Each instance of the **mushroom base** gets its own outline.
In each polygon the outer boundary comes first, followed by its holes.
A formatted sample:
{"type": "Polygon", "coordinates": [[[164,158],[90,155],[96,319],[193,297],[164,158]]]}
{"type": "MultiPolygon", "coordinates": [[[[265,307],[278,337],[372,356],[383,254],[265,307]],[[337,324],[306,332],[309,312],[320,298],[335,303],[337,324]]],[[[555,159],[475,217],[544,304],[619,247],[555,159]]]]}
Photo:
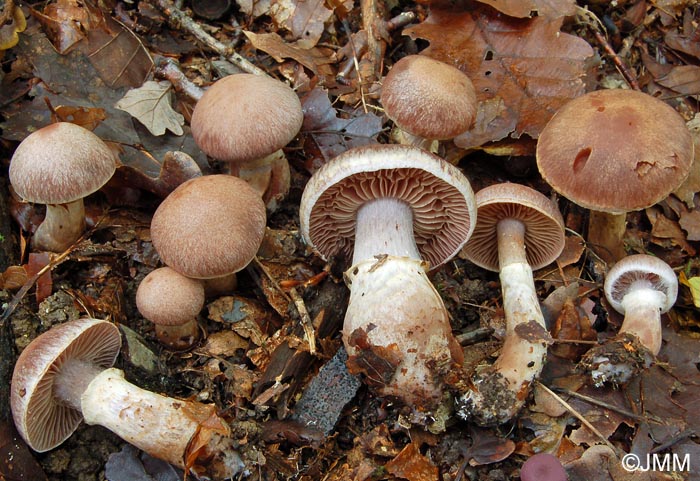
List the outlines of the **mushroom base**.
{"type": "Polygon", "coordinates": [[[141,389],[125,380],[123,371],[113,368],[101,372],[88,386],[81,398],[82,411],[86,423],[100,425],[109,429],[126,441],[151,455],[181,468],[190,470],[199,476],[214,479],[223,479],[233,476],[243,469],[242,463],[232,446],[232,442],[228,437],[231,430],[217,414],[214,406],[170,398],[141,389]]]}
{"type": "Polygon", "coordinates": [[[532,271],[529,265],[524,263],[515,263],[501,267],[500,277],[503,299],[503,307],[506,314],[506,338],[499,357],[493,365],[478,369],[472,378],[471,388],[457,400],[458,414],[465,419],[472,419],[479,424],[487,426],[506,422],[516,415],[526,400],[532,381],[538,377],[543,367],[551,338],[545,327],[545,323],[536,294],[532,271]]]}
{"type": "Polygon", "coordinates": [[[441,298],[427,277],[425,263],[419,260],[385,255],[353,265],[344,275],[351,292],[343,329],[343,340],[349,357],[348,366],[351,373],[364,375],[364,381],[381,395],[397,397],[417,411],[435,410],[443,399],[444,377],[455,364],[461,364],[463,360],[462,350],[452,333],[447,313],[441,298]]]}
{"type": "Polygon", "coordinates": [[[595,387],[602,387],[606,382],[615,385],[622,385],[644,370],[649,368],[655,360],[654,354],[642,344],[634,334],[622,333],[605,344],[591,349],[584,355],[580,362],[580,367],[590,375],[595,387]]]}
{"type": "Polygon", "coordinates": [[[590,211],[588,229],[587,242],[598,256],[606,262],[611,264],[616,262],[626,256],[626,252],[624,246],[624,237],[626,230],[626,213],[616,214],[594,211],[590,211]]]}
{"type": "Polygon", "coordinates": [[[156,336],[159,342],[171,349],[178,350],[182,350],[189,349],[200,337],[200,332],[199,327],[195,319],[193,319],[181,325],[161,325],[155,324],[155,328],[156,336]]]}
{"type": "Polygon", "coordinates": [[[83,200],[80,199],[70,203],[54,205],[50,204],[46,206],[46,215],[44,220],[37,229],[33,237],[33,245],[36,249],[41,250],[60,253],[66,250],[78,240],[85,230],[85,213],[83,200]]]}

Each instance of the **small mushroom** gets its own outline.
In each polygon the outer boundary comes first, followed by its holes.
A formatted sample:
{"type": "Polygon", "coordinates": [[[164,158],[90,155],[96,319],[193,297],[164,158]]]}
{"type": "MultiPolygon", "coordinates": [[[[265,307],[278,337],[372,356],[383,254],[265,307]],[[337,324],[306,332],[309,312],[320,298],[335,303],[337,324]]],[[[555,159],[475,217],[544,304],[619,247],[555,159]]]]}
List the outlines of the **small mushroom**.
{"type": "Polygon", "coordinates": [[[188,468],[196,474],[214,475],[214,479],[223,479],[241,470],[241,463],[228,438],[230,431],[228,426],[216,413],[216,406],[170,398],[144,390],[126,381],[123,371],[112,367],[120,350],[121,338],[118,328],[109,322],[95,319],[80,319],[59,325],[40,335],[26,347],[17,360],[11,382],[11,407],[15,423],[21,436],[34,451],[43,452],[56,448],[71,435],[83,419],[88,424],[106,427],[128,442],[151,455],[181,468],[188,468]]]}
{"type": "Polygon", "coordinates": [[[372,145],[348,150],[320,168],[307,183],[300,205],[300,225],[303,237],[325,259],[352,259],[351,266],[344,275],[351,292],[343,329],[343,340],[349,356],[348,365],[353,372],[365,374],[365,380],[382,395],[396,396],[417,410],[430,410],[438,405],[443,395],[441,373],[462,362],[462,350],[452,334],[446,309],[438,293],[425,274],[428,269],[438,267],[455,255],[468,239],[473,229],[475,209],[471,187],[461,172],[438,157],[415,147],[392,145],[372,145]]]}
{"type": "Polygon", "coordinates": [[[249,74],[237,74],[221,78],[209,87],[194,108],[191,120],[192,135],[197,145],[208,155],[217,160],[229,163],[232,173],[246,180],[259,192],[271,212],[286,195],[290,187],[290,169],[282,150],[297,134],[302,127],[303,115],[300,101],[296,93],[285,84],[275,79],[249,74]]]}
{"type": "Polygon", "coordinates": [[[557,457],[548,453],[537,453],[526,460],[521,467],[520,476],[520,481],[567,481],[568,477],[566,471],[557,457]]]}
{"type": "Polygon", "coordinates": [[[380,100],[386,114],[396,125],[408,143],[431,150],[429,145],[435,140],[449,140],[470,129],[476,117],[477,101],[473,85],[468,76],[458,69],[450,65],[423,55],[409,55],[396,62],[383,81],[380,100]]]}
{"type": "Polygon", "coordinates": [[[616,337],[601,346],[597,346],[588,351],[581,362],[592,378],[595,386],[601,386],[606,382],[623,385],[642,370],[649,367],[659,353],[662,342],[662,329],[660,315],[668,311],[675,303],[678,287],[677,277],[671,267],[659,258],[643,254],[637,254],[622,259],[611,268],[605,279],[604,291],[609,304],[617,311],[624,315],[623,323],[616,337]]]}
{"type": "Polygon", "coordinates": [[[649,95],[637,91],[619,90],[594,91],[569,101],[552,117],[539,136],[536,155],[539,170],[543,178],[558,192],[576,204],[591,210],[587,239],[594,251],[605,261],[613,263],[626,255],[623,242],[627,212],[646,208],[660,201],[681,185],[689,174],[693,158],[693,139],[682,117],[669,105],[649,95]]]}
{"type": "Polygon", "coordinates": [[[150,272],[141,282],[136,293],[136,304],[139,311],[144,317],[154,323],[157,339],[167,347],[178,350],[186,349],[192,346],[200,336],[200,332],[197,322],[196,317],[203,307],[205,300],[204,284],[199,280],[189,278],[168,267],[161,267],[150,272]]]}
{"type": "Polygon", "coordinates": [[[78,240],[85,230],[85,215],[83,198],[97,191],[109,181],[116,168],[116,157],[105,143],[91,131],[72,123],[60,122],[43,127],[25,138],[16,149],[10,163],[9,174],[10,181],[16,193],[27,202],[46,204],[46,216],[35,232],[32,243],[36,249],[61,253],[78,240]]]}
{"type": "Polygon", "coordinates": [[[483,425],[491,425],[506,422],[516,415],[524,403],[532,382],[540,373],[544,364],[550,339],[538,300],[533,278],[533,270],[546,266],[557,258],[564,246],[564,223],[559,210],[547,197],[525,185],[506,183],[493,185],[481,190],[476,194],[477,209],[477,224],[473,235],[463,250],[463,254],[476,265],[492,271],[499,271],[506,322],[506,337],[498,359],[491,365],[478,367],[472,378],[469,388],[457,401],[459,415],[483,425]]]}
{"type": "Polygon", "coordinates": [[[209,175],[188,180],[176,188],[159,206],[153,216],[151,224],[151,234],[153,245],[165,264],[186,277],[205,280],[208,295],[219,294],[231,289],[235,282],[235,273],[246,267],[256,254],[264,236],[266,221],[265,207],[258,193],[244,181],[236,177],[227,175],[209,175]],[[224,286],[212,290],[213,281],[224,286]]]}

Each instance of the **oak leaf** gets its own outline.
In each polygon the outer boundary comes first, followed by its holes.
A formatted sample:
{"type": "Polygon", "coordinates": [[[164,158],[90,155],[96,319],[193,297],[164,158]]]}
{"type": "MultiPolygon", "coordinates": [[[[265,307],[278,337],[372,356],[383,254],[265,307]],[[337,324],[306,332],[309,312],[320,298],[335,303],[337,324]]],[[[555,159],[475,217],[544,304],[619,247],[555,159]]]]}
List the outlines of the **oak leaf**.
{"type": "Polygon", "coordinates": [[[159,82],[153,81],[147,81],[141,87],[129,90],[114,106],[129,113],[141,122],[153,136],[163,135],[168,129],[176,135],[183,135],[184,117],[173,109],[170,103],[170,93],[172,86],[170,82],[164,81],[159,82]]]}
{"type": "Polygon", "coordinates": [[[576,10],[576,5],[575,1],[569,0],[479,0],[480,3],[486,4],[509,16],[521,18],[535,16],[533,15],[555,18],[573,15],[576,10]]]}
{"type": "Polygon", "coordinates": [[[536,139],[549,118],[567,101],[585,92],[584,76],[586,72],[586,60],[594,54],[591,46],[582,39],[559,31],[564,18],[552,19],[541,17],[517,19],[495,13],[491,8],[485,7],[469,11],[463,11],[446,8],[433,8],[429,17],[422,23],[404,30],[408,36],[429,40],[430,46],[422,53],[458,67],[473,80],[479,103],[476,122],[473,128],[455,139],[455,143],[461,148],[472,148],[507,137],[518,138],[524,134],[536,139]]]}

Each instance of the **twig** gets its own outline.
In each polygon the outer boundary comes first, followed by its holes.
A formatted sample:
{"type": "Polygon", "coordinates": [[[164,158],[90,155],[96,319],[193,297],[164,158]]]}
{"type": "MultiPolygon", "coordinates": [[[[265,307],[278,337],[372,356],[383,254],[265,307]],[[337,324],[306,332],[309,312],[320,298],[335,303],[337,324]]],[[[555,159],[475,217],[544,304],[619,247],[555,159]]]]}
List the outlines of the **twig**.
{"type": "Polygon", "coordinates": [[[316,350],[315,333],[312,320],[305,305],[303,298],[299,294],[296,288],[292,287],[289,291],[291,297],[297,310],[299,313],[301,318],[302,328],[303,328],[309,344],[309,351],[311,355],[316,355],[316,350]]]}
{"type": "Polygon", "coordinates": [[[202,97],[204,90],[189,80],[181,69],[178,62],[171,58],[165,57],[158,57],[155,61],[155,75],[170,82],[177,91],[187,96],[196,102],[202,97]]]}
{"type": "Polygon", "coordinates": [[[618,54],[613,49],[603,34],[591,26],[591,30],[596,40],[603,49],[606,54],[610,57],[613,63],[628,84],[631,89],[640,91],[641,89],[636,77],[632,72],[622,61],[618,54]]]}
{"type": "Polygon", "coordinates": [[[256,66],[239,54],[231,47],[219,41],[206,32],[200,25],[175,6],[171,0],[153,0],[154,5],[158,8],[170,19],[171,23],[195,36],[201,42],[225,58],[245,72],[257,75],[268,75],[265,71],[256,66]]]}
{"type": "Polygon", "coordinates": [[[539,386],[553,397],[584,425],[603,441],[605,445],[611,449],[619,459],[623,453],[615,446],[596,428],[580,413],[558,395],[538,380],[534,380],[539,386]]]}
{"type": "Polygon", "coordinates": [[[561,388],[553,388],[553,390],[584,401],[590,404],[602,407],[609,410],[630,418],[641,421],[647,421],[646,417],[618,407],[604,401],[569,390],[561,388]]]}

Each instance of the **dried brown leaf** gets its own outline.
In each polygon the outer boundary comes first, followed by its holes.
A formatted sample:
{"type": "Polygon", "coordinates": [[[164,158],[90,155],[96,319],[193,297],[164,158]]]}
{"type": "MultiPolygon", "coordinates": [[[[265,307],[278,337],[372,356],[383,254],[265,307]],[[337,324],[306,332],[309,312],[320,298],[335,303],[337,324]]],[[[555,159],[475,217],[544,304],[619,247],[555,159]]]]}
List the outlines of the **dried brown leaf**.
{"type": "Polygon", "coordinates": [[[324,31],[324,24],[329,19],[333,12],[325,6],[324,0],[272,0],[269,11],[278,26],[291,32],[299,47],[305,49],[313,47],[317,44],[324,31]]]}
{"type": "Polygon", "coordinates": [[[696,210],[686,211],[682,212],[680,216],[679,223],[680,227],[687,233],[687,240],[692,241],[700,241],[700,211],[696,210]]]}
{"type": "Polygon", "coordinates": [[[696,95],[700,93],[700,67],[692,65],[683,65],[674,67],[663,77],[656,79],[659,84],[683,95],[696,95]]]}
{"type": "Polygon", "coordinates": [[[574,1],[570,0],[477,0],[481,3],[489,5],[501,12],[513,17],[523,18],[528,17],[532,17],[533,13],[539,16],[554,18],[573,15],[576,11],[576,5],[574,1]]]}
{"type": "Polygon", "coordinates": [[[418,446],[414,443],[410,443],[403,448],[401,452],[384,466],[388,472],[400,478],[410,481],[438,481],[438,468],[428,458],[421,454],[418,446]]]}
{"type": "Polygon", "coordinates": [[[669,241],[671,245],[676,245],[680,247],[691,256],[696,254],[696,249],[687,242],[685,235],[677,222],[666,217],[657,206],[653,206],[644,210],[652,226],[651,233],[652,237],[652,241],[658,244],[664,245],[665,241],[669,241]]]}
{"type": "Polygon", "coordinates": [[[320,66],[331,63],[332,59],[316,48],[302,48],[297,45],[286,43],[277,33],[270,33],[258,34],[248,31],[244,31],[244,33],[254,47],[265,52],[273,57],[276,61],[281,62],[286,58],[291,58],[315,73],[319,72],[320,66]]]}
{"type": "Polygon", "coordinates": [[[163,135],[168,130],[178,136],[183,135],[184,116],[174,110],[171,105],[171,95],[172,85],[167,81],[147,81],[142,86],[130,90],[115,104],[116,108],[128,112],[143,124],[153,136],[163,135]]]}
{"type": "Polygon", "coordinates": [[[457,137],[454,143],[463,148],[477,147],[491,141],[500,140],[509,136],[517,138],[524,134],[536,139],[550,117],[567,101],[585,92],[583,77],[586,72],[586,60],[594,54],[591,46],[582,39],[559,31],[563,20],[542,18],[520,19],[494,15],[492,10],[484,8],[466,12],[442,8],[432,9],[427,21],[403,31],[413,38],[422,38],[430,41],[430,46],[424,51],[426,55],[456,66],[466,73],[473,81],[479,103],[476,122],[473,129],[457,137]]]}
{"type": "Polygon", "coordinates": [[[19,40],[19,33],[23,32],[26,28],[26,20],[23,11],[19,6],[15,5],[12,14],[8,20],[4,25],[0,25],[0,53],[15,46],[19,40]]]}

